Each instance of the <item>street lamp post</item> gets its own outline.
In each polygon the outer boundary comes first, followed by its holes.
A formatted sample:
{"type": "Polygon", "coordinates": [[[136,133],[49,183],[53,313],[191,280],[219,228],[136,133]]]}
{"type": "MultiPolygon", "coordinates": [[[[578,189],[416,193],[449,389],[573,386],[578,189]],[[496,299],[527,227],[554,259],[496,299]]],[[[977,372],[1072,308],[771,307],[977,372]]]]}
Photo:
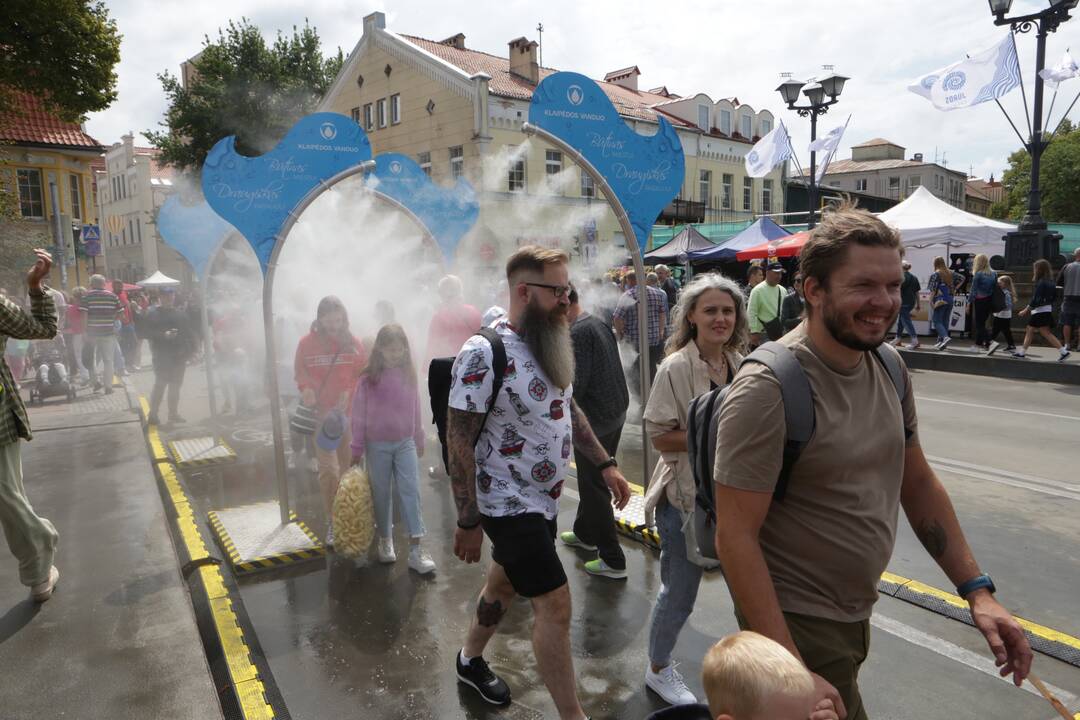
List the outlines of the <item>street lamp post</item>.
{"type": "MultiPolygon", "coordinates": [[[[829,107],[837,102],[848,77],[832,73],[808,84],[802,81],[788,79],[776,88],[789,109],[796,111],[801,117],[810,117],[811,127],[811,144],[816,140],[817,118],[827,112],[829,107]],[[800,91],[807,99],[809,104],[800,106],[795,104],[799,99],[800,91]]],[[[813,228],[816,224],[815,215],[818,203],[818,188],[816,178],[816,152],[812,150],[810,154],[810,172],[808,182],[809,211],[808,218],[808,227],[813,228]]]]}
{"type": "Polygon", "coordinates": [[[1049,33],[1056,31],[1059,25],[1070,18],[1069,12],[1075,8],[1080,0],[1049,0],[1049,6],[1040,12],[1010,18],[1006,16],[1012,5],[1012,0],[988,0],[995,25],[1009,25],[1013,33],[1025,33],[1035,30],[1037,43],[1036,56],[1036,69],[1031,132],[1025,147],[1031,158],[1031,172],[1027,211],[1017,230],[1009,232],[1006,237],[1006,264],[1011,266],[1030,263],[1039,258],[1054,259],[1059,253],[1061,234],[1047,229],[1047,224],[1041,215],[1040,176],[1041,156],[1050,142],[1043,137],[1043,110],[1044,80],[1040,74],[1045,66],[1046,38],[1049,33]]]}

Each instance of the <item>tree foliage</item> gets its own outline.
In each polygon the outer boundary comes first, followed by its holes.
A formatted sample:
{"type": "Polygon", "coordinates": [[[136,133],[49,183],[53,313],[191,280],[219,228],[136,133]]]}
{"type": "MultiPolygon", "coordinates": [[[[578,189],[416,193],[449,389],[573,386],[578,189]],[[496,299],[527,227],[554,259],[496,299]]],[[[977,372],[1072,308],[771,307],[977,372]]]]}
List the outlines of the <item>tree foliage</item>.
{"type": "Polygon", "coordinates": [[[117,98],[115,65],[119,62],[121,36],[103,1],[79,0],[3,0],[0,4],[0,46],[3,50],[3,60],[0,64],[0,111],[9,111],[14,107],[12,90],[22,90],[42,99],[50,111],[66,121],[81,122],[87,113],[106,109],[117,98]]]}
{"type": "MultiPolygon", "coordinates": [[[[1043,218],[1049,222],[1062,223],[1080,223],[1080,195],[1076,190],[1080,185],[1080,129],[1065,119],[1042,156],[1040,172],[1041,209],[1043,218]]],[[[1009,155],[1009,167],[1001,178],[1005,193],[1004,200],[992,205],[989,212],[991,217],[1019,222],[1027,211],[1031,172],[1031,158],[1025,150],[1019,150],[1009,155]]]]}
{"type": "Polygon", "coordinates": [[[336,77],[344,62],[342,50],[327,58],[322,55],[321,42],[316,30],[305,22],[302,28],[293,27],[291,36],[279,31],[273,43],[269,45],[257,27],[244,18],[238,22],[230,22],[213,42],[207,36],[202,52],[193,61],[196,75],[187,88],[181,80],[166,71],[158,76],[169,99],[162,132],[148,131],[144,133],[152,144],[162,150],[161,161],[180,169],[200,170],[208,152],[219,139],[230,135],[236,135],[236,148],[241,154],[258,155],[270,150],[299,118],[313,111],[336,77]]]}

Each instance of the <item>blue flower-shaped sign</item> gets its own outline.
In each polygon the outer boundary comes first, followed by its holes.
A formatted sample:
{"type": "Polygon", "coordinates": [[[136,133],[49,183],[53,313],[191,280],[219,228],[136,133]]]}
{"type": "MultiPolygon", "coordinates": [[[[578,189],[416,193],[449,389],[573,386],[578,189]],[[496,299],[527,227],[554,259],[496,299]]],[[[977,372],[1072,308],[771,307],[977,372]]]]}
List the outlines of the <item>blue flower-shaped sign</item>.
{"type": "Polygon", "coordinates": [[[209,262],[214,252],[235,229],[213,210],[201,196],[196,202],[187,203],[176,193],[166,198],[158,213],[157,228],[165,243],[181,254],[191,265],[200,282],[205,281],[209,262]]]}

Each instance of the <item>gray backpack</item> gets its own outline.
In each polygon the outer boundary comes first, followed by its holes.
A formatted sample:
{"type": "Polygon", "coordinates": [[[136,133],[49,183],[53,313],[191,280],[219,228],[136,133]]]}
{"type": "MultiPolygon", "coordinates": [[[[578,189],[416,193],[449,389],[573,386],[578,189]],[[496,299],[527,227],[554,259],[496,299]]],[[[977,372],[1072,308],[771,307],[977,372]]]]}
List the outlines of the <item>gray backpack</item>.
{"type": "MultiPolygon", "coordinates": [[[[719,415],[731,383],[693,399],[689,405],[687,426],[688,452],[696,487],[696,498],[692,517],[685,526],[688,545],[696,547],[697,552],[687,552],[692,562],[707,567],[715,567],[718,561],[715,545],[716,513],[713,477],[719,415]]],[[[782,466],[773,494],[774,501],[783,502],[792,470],[800,455],[814,433],[815,419],[813,395],[808,378],[793,352],[780,342],[767,342],[759,347],[743,360],[743,364],[753,362],[765,365],[779,381],[784,408],[786,432],[782,466]]],[[[873,351],[873,355],[887,371],[901,402],[907,393],[906,377],[898,351],[886,343],[873,351]]]]}

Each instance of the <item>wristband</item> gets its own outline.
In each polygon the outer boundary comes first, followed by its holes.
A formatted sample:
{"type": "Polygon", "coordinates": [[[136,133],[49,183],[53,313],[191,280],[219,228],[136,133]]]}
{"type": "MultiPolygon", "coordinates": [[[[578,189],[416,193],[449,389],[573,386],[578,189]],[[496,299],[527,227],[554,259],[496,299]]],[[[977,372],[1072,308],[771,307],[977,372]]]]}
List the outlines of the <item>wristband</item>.
{"type": "Polygon", "coordinates": [[[614,457],[609,457],[608,460],[596,466],[597,471],[601,472],[611,467],[618,467],[618,463],[614,457]]]}
{"type": "Polygon", "coordinates": [[[470,525],[463,525],[460,520],[457,523],[457,528],[465,530],[471,530],[476,528],[480,526],[480,521],[478,520],[474,523],[470,525]]]}
{"type": "Polygon", "coordinates": [[[966,596],[976,591],[984,588],[989,590],[991,594],[996,593],[996,587],[988,574],[981,574],[961,584],[956,590],[957,594],[962,598],[966,599],[966,596]]]}

